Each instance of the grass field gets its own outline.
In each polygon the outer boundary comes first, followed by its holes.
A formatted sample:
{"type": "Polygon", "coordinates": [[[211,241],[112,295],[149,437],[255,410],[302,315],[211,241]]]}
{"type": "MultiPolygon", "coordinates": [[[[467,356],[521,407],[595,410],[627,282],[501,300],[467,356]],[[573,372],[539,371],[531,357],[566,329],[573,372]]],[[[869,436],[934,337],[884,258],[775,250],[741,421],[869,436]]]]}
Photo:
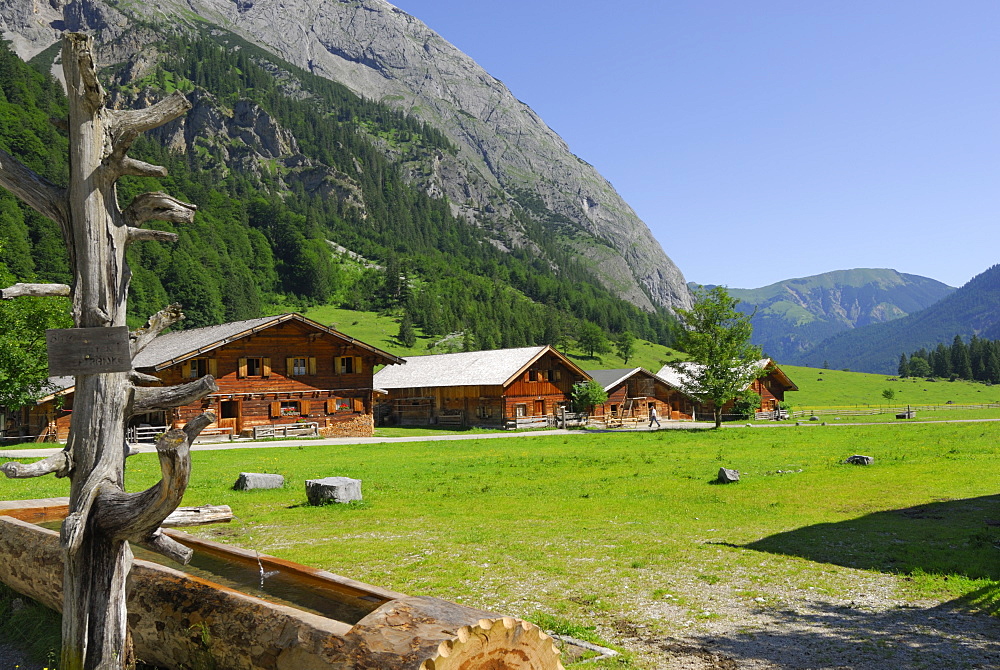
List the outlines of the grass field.
{"type": "MultiPolygon", "coordinates": [[[[194,453],[193,477],[183,504],[231,504],[237,521],[203,530],[200,534],[411,594],[432,595],[606,638],[623,622],[665,634],[677,633],[667,621],[647,615],[649,603],[666,602],[686,610],[692,622],[723,616],[708,589],[726,587],[726,598],[762,607],[783,607],[782,592],[812,589],[836,596],[870,575],[890,575],[895,591],[914,603],[946,601],[963,610],[987,613],[996,611],[1000,573],[1000,499],[992,473],[997,468],[1000,424],[984,423],[639,433],[558,435],[448,443],[430,442],[384,445],[324,446],[194,453]],[[306,505],[303,479],[336,475],[363,479],[365,502],[356,505],[315,507],[306,505]],[[230,489],[239,471],[283,473],[289,485],[277,491],[236,492],[230,489]],[[721,465],[741,470],[743,480],[727,487],[710,483],[721,465]],[[859,451],[877,459],[871,467],[846,466],[842,459],[859,451]]],[[[7,499],[67,495],[67,482],[50,478],[0,482],[0,495],[7,499]]],[[[131,491],[149,486],[159,477],[155,455],[130,457],[127,478],[131,491]]],[[[648,667],[646,658],[625,658],[605,667],[648,667]]]]}
{"type": "Polygon", "coordinates": [[[786,394],[786,399],[797,409],[836,407],[848,409],[884,406],[894,406],[938,404],[943,405],[949,402],[960,405],[996,403],[1000,401],[1000,386],[992,386],[977,382],[899,378],[887,375],[810,368],[795,366],[780,366],[783,370],[801,390],[786,394]],[[896,397],[888,402],[881,394],[886,389],[892,390],[896,397]]]}

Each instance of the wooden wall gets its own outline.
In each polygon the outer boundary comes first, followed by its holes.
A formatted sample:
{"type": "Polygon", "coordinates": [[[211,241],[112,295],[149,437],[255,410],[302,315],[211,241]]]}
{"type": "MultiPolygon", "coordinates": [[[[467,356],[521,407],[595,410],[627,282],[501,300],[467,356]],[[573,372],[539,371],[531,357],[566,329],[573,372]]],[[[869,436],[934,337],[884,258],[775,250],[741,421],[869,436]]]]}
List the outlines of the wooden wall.
{"type": "MultiPolygon", "coordinates": [[[[359,422],[358,417],[372,413],[372,382],[373,366],[386,362],[367,350],[296,321],[282,323],[209,352],[192,360],[187,360],[158,371],[147,368],[141,371],[158,376],[166,386],[190,382],[206,373],[214,375],[220,391],[197,402],[174,410],[167,420],[176,428],[207,409],[213,410],[220,419],[209,428],[230,427],[237,435],[257,425],[292,423],[299,421],[317,422],[323,434],[336,435],[338,426],[343,426],[345,434],[357,435],[360,426],[372,425],[370,418],[359,422]],[[297,371],[291,366],[290,359],[303,359],[304,367],[297,371]],[[255,371],[252,359],[260,363],[255,371]]],[[[56,419],[59,441],[65,440],[68,434],[69,415],[56,419]]],[[[52,411],[44,405],[31,410],[33,417],[52,411]]]]}

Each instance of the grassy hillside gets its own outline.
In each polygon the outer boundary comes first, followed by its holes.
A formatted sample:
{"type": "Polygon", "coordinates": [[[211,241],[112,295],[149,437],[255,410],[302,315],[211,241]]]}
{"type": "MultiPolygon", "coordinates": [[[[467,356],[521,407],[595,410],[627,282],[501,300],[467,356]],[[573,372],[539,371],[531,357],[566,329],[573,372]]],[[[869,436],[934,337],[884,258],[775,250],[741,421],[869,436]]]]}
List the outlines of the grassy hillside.
{"type": "Polygon", "coordinates": [[[828,407],[838,407],[847,408],[886,405],[898,406],[909,404],[945,404],[950,401],[955,404],[980,404],[1000,402],[1000,386],[989,386],[978,382],[914,379],[903,379],[883,374],[851,372],[786,365],[781,365],[782,369],[801,390],[786,394],[786,399],[797,409],[828,407]],[[890,402],[882,397],[882,391],[889,388],[895,392],[895,398],[890,402]]]}
{"type": "MultiPolygon", "coordinates": [[[[311,308],[302,312],[307,317],[325,325],[333,326],[342,333],[399,356],[423,355],[449,352],[449,344],[461,351],[461,337],[446,341],[438,337],[427,337],[418,327],[416,345],[410,348],[403,346],[397,339],[400,317],[383,313],[348,310],[325,306],[311,308]]],[[[667,347],[639,339],[635,341],[635,355],[626,363],[614,352],[592,357],[572,345],[559,350],[584,369],[609,369],[643,367],[656,374],[662,366],[662,361],[680,357],[679,353],[667,347]]]]}

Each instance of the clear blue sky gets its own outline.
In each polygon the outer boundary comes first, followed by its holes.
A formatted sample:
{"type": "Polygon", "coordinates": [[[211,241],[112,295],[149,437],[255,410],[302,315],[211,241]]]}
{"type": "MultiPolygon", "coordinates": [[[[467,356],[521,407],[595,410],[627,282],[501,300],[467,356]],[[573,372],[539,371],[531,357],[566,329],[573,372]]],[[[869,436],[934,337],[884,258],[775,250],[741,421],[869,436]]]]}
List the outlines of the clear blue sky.
{"type": "Polygon", "coordinates": [[[867,0],[667,0],[647,3],[552,0],[477,2],[466,0],[399,0],[393,3],[427,24],[503,82],[565,139],[574,153],[596,166],[640,215],[688,280],[750,289],[788,278],[856,267],[888,267],[958,286],[1000,260],[1000,3],[996,0],[867,0]]]}

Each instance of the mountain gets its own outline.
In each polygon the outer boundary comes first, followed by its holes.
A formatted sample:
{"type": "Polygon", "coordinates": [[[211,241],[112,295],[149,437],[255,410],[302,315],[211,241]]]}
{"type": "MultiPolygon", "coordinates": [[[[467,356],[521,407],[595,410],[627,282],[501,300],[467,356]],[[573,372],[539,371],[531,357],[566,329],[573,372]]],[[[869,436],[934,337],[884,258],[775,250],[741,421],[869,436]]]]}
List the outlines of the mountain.
{"type": "Polygon", "coordinates": [[[1000,339],[1000,264],[990,268],[926,309],[886,323],[877,323],[838,334],[824,341],[801,357],[801,364],[818,367],[826,361],[832,367],[860,371],[892,374],[896,372],[900,355],[904,352],[908,354],[920,348],[933,349],[939,342],[949,346],[957,334],[967,339],[974,335],[988,339],[1000,339]]]}
{"type": "MultiPolygon", "coordinates": [[[[54,182],[64,180],[67,138],[47,122],[66,113],[59,86],[43,73],[58,73],[59,33],[62,29],[92,32],[102,80],[115,108],[143,108],[180,89],[194,106],[186,115],[139,138],[131,149],[134,158],[167,167],[170,177],[121,180],[118,199],[125,204],[139,192],[161,190],[199,206],[195,223],[184,226],[176,246],[152,242],[131,247],[130,320],[138,322],[171,300],[183,303],[189,328],[323,304],[405,315],[426,335],[482,349],[562,343],[585,322],[668,345],[675,321],[670,310],[690,303],[684,280],[655,243],[631,243],[650,234],[595,170],[564,150],[562,141],[484,72],[478,84],[457,76],[458,65],[475,74],[475,65],[411,17],[382,2],[327,2],[318,15],[307,3],[258,3],[170,4],[0,0],[0,30],[30,67],[0,47],[0,146],[54,182]],[[431,112],[429,102],[404,108],[401,96],[370,90],[364,95],[328,78],[318,51],[300,67],[255,38],[251,27],[279,40],[292,19],[349,39],[366,40],[364,63],[393,61],[383,74],[407,71],[400,41],[426,40],[424,52],[444,54],[424,79],[449,85],[437,93],[456,110],[454,118],[431,112]],[[479,86],[488,106],[475,109],[472,90],[479,86]],[[572,188],[590,204],[573,209],[572,188]],[[646,257],[636,250],[652,245],[660,256],[646,257]],[[319,25],[337,19],[337,28],[319,25]]],[[[23,280],[67,282],[67,262],[53,225],[0,192],[0,261],[23,280]]],[[[323,41],[338,55],[348,47],[327,35],[323,41]]],[[[359,88],[358,76],[343,76],[359,88]]]]}
{"type": "MultiPolygon", "coordinates": [[[[140,71],[155,64],[160,54],[151,46],[163,32],[208,29],[230,33],[320,77],[339,82],[364,99],[385,103],[443,132],[457,150],[416,157],[396,155],[407,182],[448,201],[453,213],[489,231],[491,243],[503,248],[524,248],[551,263],[539,239],[580,260],[605,288],[645,310],[691,306],[682,275],[631,208],[592,166],[571,153],[564,141],[499,81],[413,16],[382,0],[333,0],[321,3],[302,0],[165,0],[151,4],[108,0],[0,0],[0,30],[22,56],[31,57],[45,51],[63,29],[94,32],[101,45],[101,56],[140,71]]],[[[382,148],[394,152],[390,141],[382,148]]]]}
{"type": "Polygon", "coordinates": [[[748,314],[753,313],[754,343],[762,346],[766,354],[788,364],[802,364],[809,352],[825,339],[844,331],[893,320],[928,307],[956,290],[936,280],[886,269],[852,269],[787,280],[756,289],[729,289],[730,295],[741,301],[737,309],[748,314]]]}

